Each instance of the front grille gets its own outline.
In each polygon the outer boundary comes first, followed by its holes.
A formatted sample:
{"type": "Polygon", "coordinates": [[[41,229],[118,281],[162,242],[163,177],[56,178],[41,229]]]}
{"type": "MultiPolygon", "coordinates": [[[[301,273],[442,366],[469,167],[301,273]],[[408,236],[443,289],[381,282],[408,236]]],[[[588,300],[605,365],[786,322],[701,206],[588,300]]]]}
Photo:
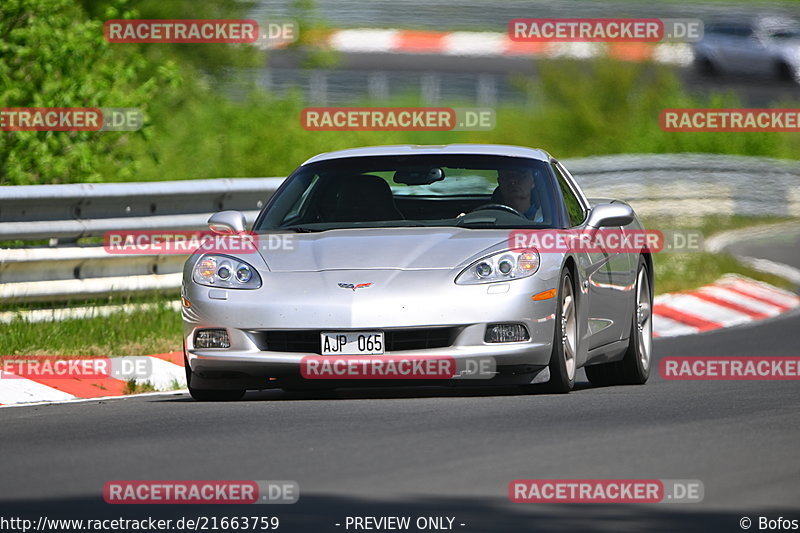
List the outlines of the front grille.
{"type": "Polygon", "coordinates": [[[428,328],[397,330],[388,330],[384,332],[384,338],[388,351],[418,350],[420,349],[439,348],[451,346],[455,338],[456,328],[444,327],[442,328],[428,328]]]}
{"type": "MultiPolygon", "coordinates": [[[[452,345],[459,330],[457,327],[439,327],[435,328],[423,328],[384,330],[385,350],[389,352],[439,348],[447,347],[452,345]]],[[[267,351],[321,354],[320,334],[322,330],[270,330],[252,332],[254,339],[261,349],[267,351]]]]}
{"type": "Polygon", "coordinates": [[[278,331],[266,331],[260,332],[262,337],[261,348],[268,351],[287,352],[298,352],[315,353],[319,354],[321,350],[320,337],[320,331],[308,330],[286,331],[276,330],[278,331]]]}

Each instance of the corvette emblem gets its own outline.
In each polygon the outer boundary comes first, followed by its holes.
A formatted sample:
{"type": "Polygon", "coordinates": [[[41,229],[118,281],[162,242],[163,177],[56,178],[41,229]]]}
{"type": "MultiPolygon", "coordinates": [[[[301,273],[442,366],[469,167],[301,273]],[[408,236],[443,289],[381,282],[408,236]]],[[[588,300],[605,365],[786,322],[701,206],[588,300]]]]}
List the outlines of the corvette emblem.
{"type": "Polygon", "coordinates": [[[360,288],[364,288],[368,287],[372,285],[372,283],[365,283],[355,284],[355,285],[351,283],[338,283],[339,288],[351,289],[355,291],[360,288]]]}

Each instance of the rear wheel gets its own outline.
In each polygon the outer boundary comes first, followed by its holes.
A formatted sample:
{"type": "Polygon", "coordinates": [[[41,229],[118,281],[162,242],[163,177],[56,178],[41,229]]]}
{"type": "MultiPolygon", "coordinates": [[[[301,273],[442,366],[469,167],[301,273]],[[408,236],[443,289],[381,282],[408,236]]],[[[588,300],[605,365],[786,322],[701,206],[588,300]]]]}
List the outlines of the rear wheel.
{"type": "Polygon", "coordinates": [[[585,370],[589,380],[593,385],[600,386],[630,384],[643,384],[648,380],[650,371],[652,348],[652,291],[645,259],[640,257],[635,288],[636,306],[633,313],[630,338],[627,350],[622,360],[610,363],[587,366],[585,370]]]}
{"type": "Polygon", "coordinates": [[[188,363],[186,356],[184,354],[184,362],[187,387],[192,398],[198,401],[235,401],[241,399],[244,395],[246,391],[237,389],[233,390],[215,389],[197,389],[192,386],[193,377],[194,375],[188,363]]]}
{"type": "Polygon", "coordinates": [[[577,365],[576,357],[578,336],[577,329],[577,311],[574,287],[569,272],[566,270],[561,273],[558,305],[556,315],[554,337],[551,357],[549,365],[550,379],[546,386],[549,391],[559,393],[567,393],[573,390],[577,365]]]}

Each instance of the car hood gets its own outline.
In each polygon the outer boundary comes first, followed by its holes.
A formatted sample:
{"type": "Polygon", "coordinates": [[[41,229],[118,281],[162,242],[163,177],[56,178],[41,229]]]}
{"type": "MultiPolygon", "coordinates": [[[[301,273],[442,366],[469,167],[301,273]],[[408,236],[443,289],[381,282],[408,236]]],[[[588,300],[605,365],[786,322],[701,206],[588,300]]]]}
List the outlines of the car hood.
{"type": "Polygon", "coordinates": [[[429,228],[340,229],[313,233],[259,235],[259,252],[272,272],[319,271],[353,269],[383,269],[406,270],[433,269],[452,269],[469,263],[483,254],[507,248],[509,230],[480,230],[439,227],[429,228]]]}

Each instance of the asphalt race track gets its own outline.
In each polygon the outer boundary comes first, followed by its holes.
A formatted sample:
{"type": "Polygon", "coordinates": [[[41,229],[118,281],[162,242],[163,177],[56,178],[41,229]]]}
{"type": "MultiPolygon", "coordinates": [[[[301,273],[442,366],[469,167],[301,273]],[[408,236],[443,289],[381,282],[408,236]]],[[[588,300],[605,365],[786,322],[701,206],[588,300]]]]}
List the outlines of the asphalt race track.
{"type": "MultiPolygon", "coordinates": [[[[280,531],[343,531],[346,516],[455,516],[454,529],[467,532],[572,531],[742,531],[738,521],[746,515],[758,531],[758,517],[800,519],[800,459],[800,384],[796,381],[666,381],[655,372],[647,386],[592,388],[581,375],[577,390],[568,395],[523,394],[514,389],[396,389],[339,391],[328,397],[313,393],[253,392],[239,403],[195,403],[186,395],[154,396],[109,401],[0,409],[0,440],[3,453],[0,516],[88,518],[275,515],[281,518],[280,531]],[[101,496],[105,481],[128,479],[297,480],[301,499],[294,505],[252,506],[178,506],[108,505],[101,496]],[[705,485],[704,501],[690,504],[511,504],[507,495],[509,481],[520,479],[698,479],[705,485]]],[[[798,356],[800,311],[752,325],[656,341],[654,371],[664,356],[798,356]]]]}

